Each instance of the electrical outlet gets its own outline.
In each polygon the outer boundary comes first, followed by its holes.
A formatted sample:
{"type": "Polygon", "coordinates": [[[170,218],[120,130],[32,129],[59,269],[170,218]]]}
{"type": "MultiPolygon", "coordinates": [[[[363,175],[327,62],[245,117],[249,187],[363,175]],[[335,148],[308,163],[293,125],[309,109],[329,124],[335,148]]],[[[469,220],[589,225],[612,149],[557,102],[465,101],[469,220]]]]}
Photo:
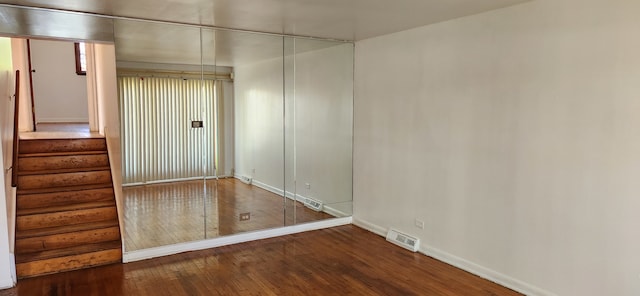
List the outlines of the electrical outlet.
{"type": "Polygon", "coordinates": [[[305,183],[305,188],[309,190],[310,190],[311,186],[310,183],[305,183]]]}
{"type": "Polygon", "coordinates": [[[252,174],[255,175],[256,170],[254,167],[252,170],[252,174]]]}
{"type": "Polygon", "coordinates": [[[424,221],[418,220],[420,219],[415,219],[414,223],[416,227],[420,229],[424,229],[424,221]]]}
{"type": "Polygon", "coordinates": [[[239,216],[239,220],[242,221],[246,221],[250,220],[250,212],[246,212],[248,213],[241,213],[239,216]]]}

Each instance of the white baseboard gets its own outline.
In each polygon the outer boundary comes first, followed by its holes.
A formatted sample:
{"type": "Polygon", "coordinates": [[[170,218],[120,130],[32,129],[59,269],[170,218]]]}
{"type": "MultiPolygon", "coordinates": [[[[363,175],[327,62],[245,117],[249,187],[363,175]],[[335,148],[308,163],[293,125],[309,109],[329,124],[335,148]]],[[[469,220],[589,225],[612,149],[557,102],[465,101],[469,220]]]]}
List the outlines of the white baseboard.
{"type": "Polygon", "coordinates": [[[292,234],[309,231],[322,229],[351,224],[353,219],[349,216],[344,218],[337,218],[291,226],[252,232],[238,234],[211,239],[158,247],[148,249],[125,252],[123,255],[123,262],[127,263],[186,252],[206,249],[264,239],[292,234]]]}
{"type": "MultiPolygon", "coordinates": [[[[526,295],[555,296],[557,295],[550,292],[532,285],[487,268],[462,258],[456,256],[433,247],[428,246],[423,243],[418,252],[466,271],[483,278],[513,290],[526,295]]],[[[384,237],[386,236],[387,229],[366,221],[357,219],[353,219],[353,224],[364,229],[384,237]]]]}
{"type": "Polygon", "coordinates": [[[17,275],[16,266],[15,257],[14,253],[10,253],[10,271],[12,279],[12,282],[14,286],[17,282],[17,275]]]}
{"type": "Polygon", "coordinates": [[[351,216],[351,214],[348,214],[344,212],[334,208],[329,205],[324,205],[323,208],[323,212],[324,212],[334,217],[344,217],[351,216]]]}
{"type": "MultiPolygon", "coordinates": [[[[252,185],[254,185],[265,190],[269,191],[278,195],[283,195],[284,191],[281,189],[275,187],[256,180],[252,180],[252,185]]],[[[325,204],[323,207],[323,212],[335,217],[346,217],[351,215],[336,209],[330,206],[325,204]]],[[[294,194],[291,192],[286,192],[285,196],[291,200],[293,200],[304,203],[307,197],[298,194],[294,199],[294,194]]],[[[235,175],[235,179],[240,179],[240,176],[235,175]]]]}
{"type": "MultiPolygon", "coordinates": [[[[129,187],[147,185],[151,185],[169,183],[179,182],[194,181],[203,180],[203,178],[204,177],[189,177],[191,178],[169,179],[161,180],[157,180],[142,182],[130,183],[122,184],[122,187],[129,187]]],[[[220,179],[229,178],[232,176],[220,175],[222,176],[208,176],[204,178],[204,180],[220,179]]]]}
{"type": "Polygon", "coordinates": [[[419,252],[426,255],[461,269],[498,284],[526,295],[555,296],[557,295],[550,292],[521,281],[498,272],[479,265],[467,260],[429,246],[424,245],[420,247],[419,252]]]}
{"type": "Polygon", "coordinates": [[[0,290],[5,289],[11,288],[15,286],[16,282],[15,262],[15,258],[14,254],[10,253],[9,252],[10,272],[9,277],[4,278],[0,278],[0,290]]]}
{"type": "Polygon", "coordinates": [[[14,287],[15,285],[12,278],[9,278],[5,279],[0,279],[0,290],[4,289],[8,289],[14,287]]]}
{"type": "Polygon", "coordinates": [[[353,219],[353,224],[359,227],[379,235],[379,236],[386,237],[387,229],[368,222],[361,220],[357,219],[353,219]]]}
{"type": "MultiPolygon", "coordinates": [[[[258,187],[278,195],[283,195],[284,193],[284,191],[283,190],[278,188],[259,181],[255,179],[252,180],[252,185],[254,185],[258,187]]],[[[291,193],[289,193],[288,192],[287,197],[292,198],[291,193]]],[[[239,179],[239,176],[235,176],[235,178],[239,179]]]]}

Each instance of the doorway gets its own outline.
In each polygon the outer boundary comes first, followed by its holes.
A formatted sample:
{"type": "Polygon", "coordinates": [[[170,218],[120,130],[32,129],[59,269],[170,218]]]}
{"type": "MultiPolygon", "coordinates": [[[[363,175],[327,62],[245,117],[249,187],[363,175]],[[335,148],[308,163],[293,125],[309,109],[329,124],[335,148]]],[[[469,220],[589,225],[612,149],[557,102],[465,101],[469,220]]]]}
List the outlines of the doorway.
{"type": "Polygon", "coordinates": [[[76,72],[76,55],[74,42],[31,39],[29,45],[31,70],[34,122],[36,131],[46,130],[51,131],[63,131],[68,130],[89,132],[89,122],[87,88],[87,76],[76,72]]]}

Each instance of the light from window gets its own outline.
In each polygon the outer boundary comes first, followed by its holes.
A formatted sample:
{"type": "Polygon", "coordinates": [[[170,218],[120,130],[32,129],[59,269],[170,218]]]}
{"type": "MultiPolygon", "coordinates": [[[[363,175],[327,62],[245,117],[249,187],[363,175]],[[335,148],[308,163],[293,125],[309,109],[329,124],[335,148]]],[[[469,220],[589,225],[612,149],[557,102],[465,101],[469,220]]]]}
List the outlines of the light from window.
{"type": "Polygon", "coordinates": [[[75,47],[75,51],[76,69],[76,74],[79,75],[86,75],[86,53],[85,44],[84,42],[74,43],[75,47]]]}

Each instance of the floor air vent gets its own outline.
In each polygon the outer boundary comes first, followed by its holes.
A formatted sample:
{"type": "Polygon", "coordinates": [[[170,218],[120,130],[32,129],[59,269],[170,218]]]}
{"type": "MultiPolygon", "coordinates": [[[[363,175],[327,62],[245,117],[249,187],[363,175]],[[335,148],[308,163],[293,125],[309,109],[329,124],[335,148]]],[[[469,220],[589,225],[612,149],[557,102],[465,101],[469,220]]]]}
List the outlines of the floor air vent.
{"type": "Polygon", "coordinates": [[[240,178],[239,178],[243,183],[251,185],[252,183],[252,178],[247,176],[240,176],[240,178]]]}
{"type": "Polygon", "coordinates": [[[420,241],[419,239],[397,231],[391,228],[387,233],[386,240],[404,248],[414,252],[418,251],[420,241]]]}
{"type": "Polygon", "coordinates": [[[323,205],[322,201],[317,200],[309,198],[305,198],[304,203],[305,206],[316,211],[322,211],[323,207],[323,205]]]}

